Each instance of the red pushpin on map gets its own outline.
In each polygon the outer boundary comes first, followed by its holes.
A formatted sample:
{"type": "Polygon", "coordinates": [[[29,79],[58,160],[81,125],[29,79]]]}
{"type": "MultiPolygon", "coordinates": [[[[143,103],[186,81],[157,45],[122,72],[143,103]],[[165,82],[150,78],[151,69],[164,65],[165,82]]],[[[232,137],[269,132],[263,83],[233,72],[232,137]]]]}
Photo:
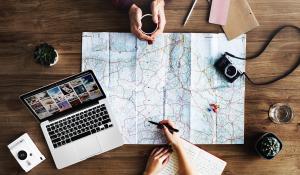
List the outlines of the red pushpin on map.
{"type": "Polygon", "coordinates": [[[215,104],[210,104],[210,107],[214,113],[217,113],[219,108],[219,105],[215,104]]]}

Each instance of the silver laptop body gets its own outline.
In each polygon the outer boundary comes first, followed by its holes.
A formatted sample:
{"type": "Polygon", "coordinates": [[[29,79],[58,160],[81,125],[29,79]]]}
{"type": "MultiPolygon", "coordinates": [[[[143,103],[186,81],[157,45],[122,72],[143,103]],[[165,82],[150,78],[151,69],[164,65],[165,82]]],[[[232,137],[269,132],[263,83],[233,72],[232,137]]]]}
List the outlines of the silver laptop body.
{"type": "Polygon", "coordinates": [[[20,97],[22,101],[40,122],[41,128],[57,168],[60,169],[71,165],[91,157],[113,149],[123,145],[123,139],[116,121],[110,108],[105,95],[93,72],[89,70],[65,79],[34,91],[25,94],[20,97]]]}

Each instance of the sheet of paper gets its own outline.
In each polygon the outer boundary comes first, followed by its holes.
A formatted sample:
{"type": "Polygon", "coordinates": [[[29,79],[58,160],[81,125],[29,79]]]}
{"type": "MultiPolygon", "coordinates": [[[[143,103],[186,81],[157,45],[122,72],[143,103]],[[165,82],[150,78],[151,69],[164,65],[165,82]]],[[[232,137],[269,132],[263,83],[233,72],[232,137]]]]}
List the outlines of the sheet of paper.
{"type": "MultiPolygon", "coordinates": [[[[184,151],[188,158],[188,160],[197,175],[221,175],[226,165],[226,162],[203,150],[185,141],[183,143],[184,151]]],[[[160,174],[161,175],[165,175],[178,174],[179,167],[178,156],[176,152],[173,152],[170,157],[170,159],[167,165],[160,174]]]]}
{"type": "MultiPolygon", "coordinates": [[[[167,118],[173,120],[180,131],[181,137],[194,143],[243,143],[244,133],[244,79],[240,79],[233,84],[227,83],[215,70],[213,66],[214,61],[226,50],[238,56],[245,56],[245,34],[232,41],[228,42],[224,34],[211,34],[169,33],[161,34],[153,45],[149,45],[145,42],[137,39],[130,33],[94,33],[84,32],[82,39],[82,70],[93,69],[109,100],[122,132],[126,143],[137,144],[159,144],[165,142],[159,130],[148,122],[148,120],[160,121],[167,118]],[[220,109],[218,113],[207,112],[210,103],[220,103],[220,109]]],[[[236,60],[231,60],[243,71],[245,64],[236,60]]]]}

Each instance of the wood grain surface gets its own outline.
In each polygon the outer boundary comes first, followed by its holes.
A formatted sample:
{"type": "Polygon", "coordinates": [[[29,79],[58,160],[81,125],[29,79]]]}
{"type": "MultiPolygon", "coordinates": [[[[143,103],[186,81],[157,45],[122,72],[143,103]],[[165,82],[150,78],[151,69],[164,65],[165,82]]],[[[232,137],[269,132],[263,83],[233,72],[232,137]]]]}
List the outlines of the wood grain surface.
{"type": "MultiPolygon", "coordinates": [[[[116,10],[108,0],[0,0],[0,174],[6,175],[25,174],[11,155],[6,145],[18,137],[21,133],[27,132],[47,159],[28,174],[38,175],[70,174],[74,175],[89,174],[141,174],[144,170],[148,154],[156,146],[152,145],[127,145],[112,151],[99,155],[77,164],[61,170],[56,169],[38,123],[31,114],[27,111],[18,98],[21,94],[65,77],[80,71],[81,57],[81,34],[88,31],[107,32],[129,32],[128,17],[126,13],[116,10]],[[33,48],[41,42],[47,42],[56,47],[60,55],[60,62],[52,68],[45,68],[33,62],[33,48]]],[[[245,145],[198,145],[202,148],[228,162],[223,174],[234,175],[242,175],[253,174],[264,175],[268,174],[277,175],[295,175],[300,174],[300,105],[300,68],[287,78],[272,85],[257,87],[247,84],[246,89],[245,122],[245,145]],[[272,132],[282,139],[284,146],[279,155],[272,160],[265,160],[258,157],[253,148],[254,142],[258,135],[264,132],[272,132]],[[270,105],[279,102],[287,102],[294,108],[295,117],[291,124],[278,125],[271,122],[268,118],[268,110],[270,105]]],[[[261,26],[248,33],[247,38],[247,54],[252,55],[261,47],[274,29],[285,24],[292,24],[300,26],[300,0],[248,0],[261,26]]],[[[291,29],[287,29],[285,33],[278,36],[263,55],[259,59],[247,62],[247,73],[258,82],[271,79],[283,72],[299,58],[300,50],[300,40],[299,33],[291,29]]],[[[193,0],[171,0],[166,6],[167,25],[165,31],[170,32],[223,32],[219,26],[208,24],[209,5],[206,0],[199,1],[187,25],[182,28],[182,23],[193,0]]],[[[150,1],[138,1],[139,5],[146,9],[150,1]]]]}

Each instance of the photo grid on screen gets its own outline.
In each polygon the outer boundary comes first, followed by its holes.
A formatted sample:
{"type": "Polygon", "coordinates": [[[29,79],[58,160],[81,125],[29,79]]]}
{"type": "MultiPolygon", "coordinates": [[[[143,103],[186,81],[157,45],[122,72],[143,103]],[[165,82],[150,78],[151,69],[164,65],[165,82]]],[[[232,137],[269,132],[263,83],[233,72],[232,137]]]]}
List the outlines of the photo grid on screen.
{"type": "Polygon", "coordinates": [[[25,99],[26,102],[34,112],[39,118],[39,119],[43,119],[71,108],[97,98],[103,95],[100,90],[96,82],[91,74],[88,74],[70,81],[61,85],[59,85],[29,97],[25,99]]]}

